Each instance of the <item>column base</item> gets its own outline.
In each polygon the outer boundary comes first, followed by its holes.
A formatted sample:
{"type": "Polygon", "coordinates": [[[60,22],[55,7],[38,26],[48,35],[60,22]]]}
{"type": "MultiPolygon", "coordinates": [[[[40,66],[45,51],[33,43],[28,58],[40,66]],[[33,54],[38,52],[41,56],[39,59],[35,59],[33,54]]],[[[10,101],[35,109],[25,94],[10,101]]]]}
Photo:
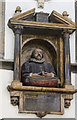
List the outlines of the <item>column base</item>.
{"type": "Polygon", "coordinates": [[[66,84],[64,86],[65,89],[72,89],[70,90],[74,89],[74,86],[71,84],[72,85],[66,84]]]}
{"type": "Polygon", "coordinates": [[[12,84],[10,85],[15,87],[19,86],[22,86],[22,82],[21,84],[20,80],[13,80],[12,84]]]}

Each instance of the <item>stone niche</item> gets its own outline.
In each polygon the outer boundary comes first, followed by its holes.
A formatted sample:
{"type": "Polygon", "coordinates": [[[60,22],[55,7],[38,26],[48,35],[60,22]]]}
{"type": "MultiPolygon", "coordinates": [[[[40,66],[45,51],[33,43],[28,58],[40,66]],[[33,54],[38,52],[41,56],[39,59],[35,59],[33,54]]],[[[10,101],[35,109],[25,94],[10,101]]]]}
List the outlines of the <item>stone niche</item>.
{"type": "Polygon", "coordinates": [[[52,11],[52,14],[40,12],[36,13],[34,9],[28,11],[23,13],[21,13],[21,8],[17,6],[15,13],[13,17],[9,19],[8,25],[13,31],[15,35],[15,39],[14,62],[14,78],[11,84],[12,85],[8,85],[8,91],[10,92],[11,104],[15,106],[16,105],[20,106],[19,107],[19,113],[29,113],[36,114],[39,118],[43,117],[47,114],[64,114],[64,107],[68,108],[70,106],[70,102],[73,98],[73,94],[77,92],[74,88],[75,87],[71,84],[71,80],[70,57],[70,49],[69,45],[70,35],[76,30],[75,23],[67,17],[69,16],[65,10],[62,15],[56,11],[52,11]],[[39,48],[43,50],[45,61],[53,64],[56,74],[58,77],[60,81],[60,86],[58,87],[51,87],[39,86],[23,85],[21,78],[21,67],[24,62],[28,61],[30,57],[32,52],[35,48],[39,48]]]}

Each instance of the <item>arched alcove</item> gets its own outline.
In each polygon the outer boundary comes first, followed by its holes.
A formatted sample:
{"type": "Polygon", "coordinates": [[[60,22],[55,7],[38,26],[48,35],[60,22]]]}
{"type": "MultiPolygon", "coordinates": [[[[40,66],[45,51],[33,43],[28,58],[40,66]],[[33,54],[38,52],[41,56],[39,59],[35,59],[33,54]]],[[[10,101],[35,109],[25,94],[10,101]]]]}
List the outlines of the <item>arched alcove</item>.
{"type": "Polygon", "coordinates": [[[52,63],[54,67],[56,72],[57,72],[57,55],[56,48],[51,41],[49,43],[47,40],[41,39],[29,39],[27,40],[23,43],[22,50],[21,65],[26,61],[29,60],[32,52],[35,48],[39,48],[43,50],[44,54],[45,61],[48,63],[52,63]]]}

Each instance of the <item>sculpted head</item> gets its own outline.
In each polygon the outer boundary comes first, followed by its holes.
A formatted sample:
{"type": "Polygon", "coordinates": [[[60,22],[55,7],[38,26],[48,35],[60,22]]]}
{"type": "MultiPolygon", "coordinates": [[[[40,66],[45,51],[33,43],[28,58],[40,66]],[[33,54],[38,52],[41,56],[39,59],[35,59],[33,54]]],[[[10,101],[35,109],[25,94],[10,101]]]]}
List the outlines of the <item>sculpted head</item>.
{"type": "Polygon", "coordinates": [[[35,58],[37,60],[41,60],[43,57],[43,51],[40,49],[37,49],[33,50],[31,57],[31,58],[35,58]]]}

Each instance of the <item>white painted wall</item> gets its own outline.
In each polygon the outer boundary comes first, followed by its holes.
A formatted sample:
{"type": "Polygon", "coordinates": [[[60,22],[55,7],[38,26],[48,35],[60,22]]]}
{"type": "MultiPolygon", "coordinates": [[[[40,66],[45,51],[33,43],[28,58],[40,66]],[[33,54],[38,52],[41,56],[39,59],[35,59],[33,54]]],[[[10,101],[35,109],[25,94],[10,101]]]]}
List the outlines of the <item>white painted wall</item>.
{"type": "MultiPolygon", "coordinates": [[[[5,54],[4,58],[8,60],[13,60],[14,56],[14,35],[11,29],[7,27],[8,20],[12,17],[17,6],[20,6],[22,8],[22,12],[24,12],[33,8],[36,8],[36,12],[39,11],[41,11],[51,13],[53,9],[54,10],[55,10],[62,14],[65,9],[69,14],[70,15],[69,17],[74,21],[75,19],[74,0],[49,0],[49,2],[45,2],[44,9],[41,9],[37,8],[37,1],[35,0],[18,0],[16,3],[16,0],[12,0],[10,3],[10,0],[6,0],[5,21],[5,54]]],[[[13,79],[13,71],[4,70],[0,70],[0,97],[1,95],[0,104],[0,118],[2,115],[2,118],[37,118],[36,115],[32,114],[30,114],[18,113],[18,108],[16,105],[16,107],[11,105],[10,102],[10,95],[7,89],[7,86],[10,85],[13,79]]],[[[69,109],[65,109],[64,114],[65,115],[47,115],[43,118],[75,118],[75,96],[74,99],[71,101],[71,105],[69,109]]],[[[73,33],[70,38],[71,57],[71,62],[74,62],[75,60],[75,48],[74,50],[75,42],[75,37],[74,33],[73,33]]],[[[75,83],[75,76],[73,73],[71,75],[72,81],[73,86],[75,83]]]]}

